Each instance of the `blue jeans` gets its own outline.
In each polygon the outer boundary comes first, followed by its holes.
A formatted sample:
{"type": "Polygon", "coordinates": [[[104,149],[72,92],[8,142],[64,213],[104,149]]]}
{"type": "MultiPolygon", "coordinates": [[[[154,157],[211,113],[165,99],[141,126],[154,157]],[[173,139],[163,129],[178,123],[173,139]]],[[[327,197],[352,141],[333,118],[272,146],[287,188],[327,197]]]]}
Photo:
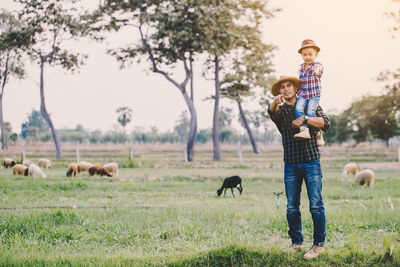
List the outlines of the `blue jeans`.
{"type": "Polygon", "coordinates": [[[321,194],[322,188],[322,174],[319,158],[308,163],[290,164],[285,163],[284,178],[287,201],[287,217],[289,228],[289,232],[288,232],[293,244],[302,244],[303,240],[301,220],[300,201],[301,190],[303,178],[304,178],[307,190],[309,201],[309,209],[312,215],[314,230],[313,239],[313,244],[319,246],[323,246],[326,237],[325,222],[325,213],[321,194]]]}
{"type": "MultiPolygon", "coordinates": [[[[296,119],[305,115],[305,109],[306,111],[306,115],[308,115],[310,117],[316,117],[316,110],[319,104],[320,100],[320,96],[316,96],[314,97],[306,100],[306,99],[299,97],[301,98],[297,98],[296,107],[295,106],[296,119]],[[307,110],[306,108],[307,106],[307,110]]],[[[301,125],[304,126],[308,127],[308,125],[306,124],[301,125]]]]}

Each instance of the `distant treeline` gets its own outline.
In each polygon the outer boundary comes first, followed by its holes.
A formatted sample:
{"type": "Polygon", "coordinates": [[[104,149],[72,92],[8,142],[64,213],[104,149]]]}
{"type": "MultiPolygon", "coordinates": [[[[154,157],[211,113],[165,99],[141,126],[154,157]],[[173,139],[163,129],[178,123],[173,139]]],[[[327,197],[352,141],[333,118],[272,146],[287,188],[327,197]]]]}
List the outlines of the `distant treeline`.
{"type": "MultiPolygon", "coordinates": [[[[161,132],[157,127],[153,127],[147,130],[142,127],[136,127],[131,133],[125,133],[121,126],[116,129],[103,132],[99,130],[92,131],[85,129],[82,125],[78,125],[73,129],[64,128],[56,130],[61,142],[84,143],[91,143],[95,144],[104,143],[111,143],[118,144],[131,142],[138,143],[185,143],[188,135],[188,129],[186,126],[188,119],[183,116],[177,122],[172,130],[161,132]]],[[[12,141],[16,141],[20,138],[30,142],[47,142],[52,140],[52,135],[49,127],[42,117],[39,111],[32,110],[27,119],[21,126],[21,130],[20,134],[12,133],[11,125],[6,122],[6,129],[7,137],[12,141]]],[[[249,144],[249,139],[247,134],[229,126],[222,126],[220,130],[219,138],[222,143],[232,144],[240,141],[244,144],[249,144]]],[[[280,137],[274,129],[269,130],[265,128],[263,131],[255,131],[254,135],[257,142],[268,144],[275,142],[280,141],[280,137]]],[[[212,142],[212,128],[198,130],[196,137],[196,143],[205,143],[212,142]]]]}

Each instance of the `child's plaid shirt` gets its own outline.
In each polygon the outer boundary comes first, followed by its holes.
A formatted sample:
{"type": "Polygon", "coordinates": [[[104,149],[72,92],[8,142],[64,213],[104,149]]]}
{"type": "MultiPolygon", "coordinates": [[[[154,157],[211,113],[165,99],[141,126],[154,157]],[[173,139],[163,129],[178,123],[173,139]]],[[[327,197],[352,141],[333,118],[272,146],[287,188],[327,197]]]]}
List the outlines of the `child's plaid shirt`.
{"type": "Polygon", "coordinates": [[[307,69],[309,70],[305,70],[305,63],[302,64],[299,70],[299,78],[301,82],[301,87],[298,93],[297,92],[297,97],[307,100],[320,95],[321,91],[321,82],[320,78],[321,78],[323,72],[323,68],[321,63],[315,62],[307,69]],[[321,75],[320,76],[312,75],[315,69],[316,64],[320,67],[321,71],[321,75]]]}

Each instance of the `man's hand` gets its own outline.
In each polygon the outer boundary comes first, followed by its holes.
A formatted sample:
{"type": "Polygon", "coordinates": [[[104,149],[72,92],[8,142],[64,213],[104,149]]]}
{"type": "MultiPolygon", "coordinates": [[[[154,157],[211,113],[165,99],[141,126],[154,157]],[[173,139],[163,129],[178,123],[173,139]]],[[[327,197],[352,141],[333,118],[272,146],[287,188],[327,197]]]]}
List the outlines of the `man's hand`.
{"type": "Polygon", "coordinates": [[[274,102],[277,102],[277,106],[278,105],[285,102],[284,98],[282,94],[278,95],[274,97],[274,102]]]}
{"type": "Polygon", "coordinates": [[[300,128],[300,127],[304,122],[305,120],[303,115],[302,117],[300,117],[292,121],[292,128],[300,128]]]}
{"type": "Polygon", "coordinates": [[[270,108],[272,112],[276,112],[278,109],[278,107],[280,104],[285,102],[284,98],[282,94],[275,96],[270,108]]]}

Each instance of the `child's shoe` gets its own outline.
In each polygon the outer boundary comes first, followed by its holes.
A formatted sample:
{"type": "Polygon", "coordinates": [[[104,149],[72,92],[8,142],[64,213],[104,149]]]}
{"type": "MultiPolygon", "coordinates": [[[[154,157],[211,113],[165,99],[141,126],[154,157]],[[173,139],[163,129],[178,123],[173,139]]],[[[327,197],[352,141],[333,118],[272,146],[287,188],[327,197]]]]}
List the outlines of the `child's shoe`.
{"type": "Polygon", "coordinates": [[[325,143],[323,138],[322,131],[318,131],[317,130],[316,135],[317,146],[324,146],[325,143]]]}
{"type": "Polygon", "coordinates": [[[309,128],[304,126],[300,126],[300,132],[294,135],[294,139],[298,140],[299,139],[311,139],[310,133],[309,132],[309,128]]]}

